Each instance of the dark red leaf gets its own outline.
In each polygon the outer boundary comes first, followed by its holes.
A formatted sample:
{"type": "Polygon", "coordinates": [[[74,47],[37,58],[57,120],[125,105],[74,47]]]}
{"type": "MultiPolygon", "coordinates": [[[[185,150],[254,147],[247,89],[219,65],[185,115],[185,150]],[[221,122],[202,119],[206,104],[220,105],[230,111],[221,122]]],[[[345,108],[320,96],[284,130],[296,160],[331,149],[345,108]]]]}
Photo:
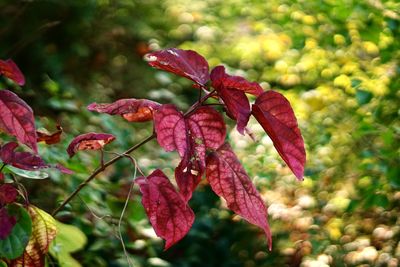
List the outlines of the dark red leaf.
{"type": "Polygon", "coordinates": [[[272,140],[275,147],[280,155],[299,180],[302,180],[304,175],[304,169],[306,158],[306,154],[304,146],[304,142],[294,113],[288,100],[280,93],[273,91],[267,91],[258,97],[252,107],[252,113],[257,120],[261,125],[272,140]]]}
{"type": "Polygon", "coordinates": [[[74,156],[77,151],[82,150],[97,150],[101,149],[107,144],[115,140],[115,136],[111,134],[102,133],[98,133],[90,132],[92,133],[88,133],[80,135],[74,138],[69,145],[67,149],[67,151],[70,157],[74,156]]]}
{"type": "Polygon", "coordinates": [[[232,89],[229,90],[223,87],[221,87],[217,90],[219,95],[223,101],[225,105],[227,110],[227,114],[232,118],[238,122],[236,127],[239,133],[243,135],[251,114],[249,102],[244,92],[238,90],[232,89]]]}
{"type": "Polygon", "coordinates": [[[18,193],[15,187],[14,187],[10,184],[3,184],[1,185],[0,186],[0,206],[4,206],[3,205],[12,203],[16,200],[18,193]]]}
{"type": "Polygon", "coordinates": [[[5,207],[1,207],[3,208],[0,208],[0,226],[1,224],[0,231],[0,238],[1,240],[6,239],[9,235],[11,233],[12,229],[16,223],[16,218],[13,216],[9,216],[9,215],[6,208],[5,207]]]}
{"type": "Polygon", "coordinates": [[[17,95],[10,91],[6,90],[0,90],[0,129],[5,131],[5,132],[14,136],[22,143],[27,145],[34,150],[35,153],[37,153],[37,138],[33,113],[32,109],[21,99],[17,95]]]}
{"type": "Polygon", "coordinates": [[[140,177],[136,179],[136,183],[140,186],[140,190],[143,196],[142,199],[142,203],[149,219],[157,235],[165,240],[166,240],[165,249],[166,250],[185,236],[190,229],[194,221],[194,213],[183,199],[181,195],[177,192],[169,180],[162,171],[157,169],[147,177],[140,177]]]}
{"type": "Polygon", "coordinates": [[[262,88],[258,83],[254,82],[248,82],[245,78],[238,76],[234,76],[230,75],[225,72],[225,68],[222,66],[216,66],[212,71],[210,77],[211,78],[213,87],[216,88],[222,86],[228,89],[234,89],[258,96],[264,92],[262,88]]]}
{"type": "Polygon", "coordinates": [[[216,151],[208,155],[206,165],[206,176],[214,192],[221,197],[225,199],[229,208],[236,213],[251,223],[261,227],[264,231],[268,239],[270,250],[272,245],[271,235],[269,225],[267,219],[267,210],[265,205],[257,190],[251,181],[241,164],[232,150],[229,144],[226,143],[216,151]]]}
{"type": "Polygon", "coordinates": [[[247,97],[245,94],[245,92],[234,88],[229,88],[225,87],[224,82],[227,76],[224,67],[218,66],[212,70],[211,74],[211,78],[213,87],[217,90],[219,96],[224,103],[227,110],[228,116],[237,121],[237,128],[238,132],[244,135],[245,128],[248,122],[251,113],[250,109],[250,105],[247,97]]]}
{"type": "Polygon", "coordinates": [[[0,182],[3,182],[4,180],[4,174],[0,172],[0,182]]]}
{"type": "Polygon", "coordinates": [[[147,55],[147,59],[150,66],[166,71],[173,73],[177,75],[185,77],[195,82],[200,85],[205,85],[209,80],[209,67],[207,61],[200,55],[196,52],[191,50],[184,50],[173,48],[168,49],[154,52],[147,55]]]}
{"type": "Polygon", "coordinates": [[[189,143],[188,143],[186,122],[183,115],[174,105],[170,104],[166,104],[161,106],[154,114],[154,121],[155,129],[157,136],[157,140],[161,147],[163,147],[167,152],[177,150],[181,158],[185,156],[185,152],[188,148],[189,143]]]}
{"type": "Polygon", "coordinates": [[[51,166],[45,163],[41,157],[35,154],[28,152],[15,152],[15,150],[19,145],[15,142],[9,142],[0,148],[0,157],[3,162],[9,165],[11,165],[17,168],[27,170],[35,170],[43,168],[47,168],[51,166]]]}
{"type": "Polygon", "coordinates": [[[160,107],[160,104],[146,99],[135,99],[121,99],[114,102],[110,104],[100,104],[94,103],[90,104],[87,108],[91,111],[95,111],[101,113],[106,113],[112,115],[120,115],[128,121],[133,122],[142,122],[149,121],[153,119],[153,112],[160,107]]]}
{"type": "Polygon", "coordinates": [[[191,199],[192,195],[200,181],[205,169],[205,162],[202,162],[194,153],[194,149],[189,149],[175,170],[175,177],[180,193],[186,202],[187,202],[191,199]]]}
{"type": "Polygon", "coordinates": [[[61,135],[63,131],[62,127],[59,125],[56,126],[57,130],[57,131],[51,134],[47,132],[39,131],[35,132],[37,133],[37,142],[44,142],[48,145],[59,143],[61,139],[61,135]]]}
{"type": "Polygon", "coordinates": [[[0,148],[0,159],[5,163],[20,169],[27,170],[37,170],[47,168],[55,168],[62,172],[66,174],[71,174],[74,172],[66,168],[60,164],[54,165],[48,164],[38,155],[33,154],[29,152],[15,152],[15,150],[19,145],[15,142],[9,142],[0,148]]]}
{"type": "Polygon", "coordinates": [[[0,60],[0,75],[3,75],[8,78],[12,80],[21,86],[25,84],[25,80],[24,76],[16,64],[10,59],[6,60],[0,60]]]}

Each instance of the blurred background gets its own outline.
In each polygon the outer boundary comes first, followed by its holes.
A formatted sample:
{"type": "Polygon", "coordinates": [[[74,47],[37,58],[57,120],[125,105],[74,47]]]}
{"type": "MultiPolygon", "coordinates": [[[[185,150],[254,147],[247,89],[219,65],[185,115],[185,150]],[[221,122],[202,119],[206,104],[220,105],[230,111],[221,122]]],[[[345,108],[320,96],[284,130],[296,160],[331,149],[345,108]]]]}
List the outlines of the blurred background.
{"type": "MultiPolygon", "coordinates": [[[[141,206],[138,190],[134,190],[120,228],[118,221],[134,175],[134,168],[127,158],[109,168],[86,188],[57,216],[58,220],[75,227],[63,227],[59,242],[64,242],[64,248],[52,248],[52,257],[47,258],[49,266],[129,266],[118,237],[120,229],[132,266],[246,266],[400,266],[400,260],[400,46],[400,3],[396,0],[321,0],[317,1],[293,0],[185,0],[12,1],[0,0],[0,58],[13,58],[27,78],[27,86],[12,88],[34,109],[38,126],[53,131],[59,123],[64,129],[62,143],[52,146],[40,145],[40,153],[48,162],[61,163],[75,171],[72,176],[51,173],[49,180],[20,180],[27,188],[32,203],[50,212],[99,164],[99,153],[83,151],[69,160],[65,148],[74,136],[91,131],[113,133],[118,139],[107,147],[108,151],[121,152],[152,133],[152,123],[132,124],[121,118],[87,112],[86,107],[91,102],[111,102],[121,98],[147,98],[163,103],[174,103],[184,110],[197,100],[197,92],[187,80],[150,68],[142,57],[150,51],[171,47],[196,50],[208,60],[211,66],[224,63],[230,72],[261,83],[264,88],[279,90],[291,101],[305,140],[307,153],[306,178],[299,183],[274,150],[270,140],[253,119],[248,126],[255,132],[256,141],[239,135],[230,119],[229,138],[235,150],[269,207],[269,218],[273,235],[273,250],[269,253],[263,232],[232,214],[203,181],[190,202],[197,216],[191,232],[179,243],[164,253],[162,240],[156,237],[141,206]]],[[[174,168],[180,161],[175,153],[166,153],[154,141],[132,154],[146,174],[159,167],[172,178],[174,168]]],[[[0,86],[10,88],[15,85],[1,77],[0,86]]]]}

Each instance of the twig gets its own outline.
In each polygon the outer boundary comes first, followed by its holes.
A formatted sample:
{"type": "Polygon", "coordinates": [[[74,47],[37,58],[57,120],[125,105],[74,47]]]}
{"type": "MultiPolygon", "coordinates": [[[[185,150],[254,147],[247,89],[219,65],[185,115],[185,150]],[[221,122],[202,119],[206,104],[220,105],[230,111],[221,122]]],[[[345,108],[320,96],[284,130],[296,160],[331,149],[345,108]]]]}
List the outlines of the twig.
{"type": "Polygon", "coordinates": [[[155,138],[156,135],[153,133],[152,135],[146,138],[137,144],[133,146],[120,155],[117,156],[108,161],[102,166],[98,167],[95,171],[93,171],[91,175],[76,188],[62,203],[61,205],[52,212],[52,216],[55,216],[61,209],[65,207],[74,196],[79,193],[82,189],[84,187],[100,173],[104,171],[107,167],[111,165],[120,159],[124,157],[124,154],[129,154],[139,148],[143,145],[155,138]]]}
{"type": "MultiPolygon", "coordinates": [[[[60,205],[59,207],[52,212],[52,216],[55,216],[62,209],[91,181],[99,174],[105,170],[109,166],[142,146],[156,137],[156,134],[153,130],[153,134],[132,147],[103,164],[91,173],[88,178],[79,185],[60,205]]],[[[187,117],[193,113],[198,108],[209,98],[215,94],[216,90],[213,90],[191,106],[184,115],[184,117],[187,117]]]]}

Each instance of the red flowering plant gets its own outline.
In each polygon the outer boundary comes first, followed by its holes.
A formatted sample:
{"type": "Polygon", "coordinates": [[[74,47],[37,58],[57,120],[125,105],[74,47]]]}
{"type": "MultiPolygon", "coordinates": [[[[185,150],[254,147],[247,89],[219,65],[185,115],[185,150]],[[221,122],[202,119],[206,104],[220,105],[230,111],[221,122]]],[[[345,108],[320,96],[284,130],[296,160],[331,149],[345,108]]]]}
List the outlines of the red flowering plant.
{"type": "MultiPolygon", "coordinates": [[[[118,115],[130,122],[154,121],[154,133],[124,152],[106,162],[102,159],[101,164],[76,190],[72,192],[54,212],[50,215],[28,203],[19,204],[25,195],[15,182],[6,183],[4,176],[16,169],[36,171],[45,168],[56,168],[65,173],[72,172],[58,164],[46,164],[38,154],[37,143],[42,141],[51,144],[58,143],[63,129],[58,125],[58,131],[51,134],[36,131],[32,109],[12,91],[0,90],[0,129],[31,149],[31,153],[15,151],[20,146],[15,142],[1,144],[0,157],[2,164],[0,180],[0,257],[12,266],[20,266],[21,262],[32,261],[32,265],[22,266],[43,266],[43,258],[47,251],[50,243],[57,233],[53,217],[69,203],[83,187],[109,166],[154,138],[166,152],[177,151],[181,161],[175,168],[176,188],[167,176],[158,168],[147,176],[143,175],[135,180],[142,195],[142,203],[156,234],[166,240],[165,249],[169,248],[184,237],[191,228],[195,218],[194,214],[188,203],[201,180],[205,177],[214,192],[226,201],[228,208],[249,222],[260,227],[264,231],[271,250],[272,240],[268,220],[267,208],[259,193],[226,139],[227,128],[223,113],[236,122],[236,130],[244,136],[248,131],[246,127],[250,116],[254,116],[269,136],[281,157],[299,180],[303,178],[306,157],[303,140],[294,113],[288,100],[281,94],[272,90],[264,91],[258,83],[247,81],[244,77],[228,75],[223,66],[217,66],[210,71],[207,61],[195,51],[172,48],[151,53],[146,56],[150,66],[184,77],[192,81],[194,89],[199,91],[199,99],[185,112],[179,110],[175,105],[158,103],[145,99],[121,99],[109,104],[92,103],[87,107],[90,111],[112,115],[118,115]],[[6,243],[16,237],[24,239],[20,243],[18,249],[7,247],[6,243]],[[254,103],[250,104],[247,94],[255,95],[256,99],[254,103]]],[[[105,145],[113,141],[117,137],[107,133],[83,133],[73,139],[67,149],[70,158],[80,150],[102,150],[105,145]]],[[[24,85],[24,77],[13,61],[0,61],[0,73],[20,85],[24,85]]]]}

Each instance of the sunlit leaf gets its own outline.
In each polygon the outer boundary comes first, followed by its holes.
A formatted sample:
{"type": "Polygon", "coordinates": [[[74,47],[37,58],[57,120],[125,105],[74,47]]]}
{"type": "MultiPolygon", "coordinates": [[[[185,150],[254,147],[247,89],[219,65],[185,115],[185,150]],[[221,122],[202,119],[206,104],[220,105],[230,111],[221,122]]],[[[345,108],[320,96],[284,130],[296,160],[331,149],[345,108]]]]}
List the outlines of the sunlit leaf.
{"type": "Polygon", "coordinates": [[[55,237],[57,232],[56,223],[53,217],[44,211],[34,206],[28,206],[28,211],[32,221],[32,234],[28,243],[22,256],[16,259],[11,262],[10,267],[35,267],[44,266],[45,262],[45,256],[49,249],[50,244],[55,237]]]}
{"type": "Polygon", "coordinates": [[[298,127],[297,120],[289,102],[282,94],[274,91],[267,91],[258,97],[252,107],[252,113],[257,120],[261,125],[272,140],[275,147],[280,155],[299,180],[302,180],[304,175],[304,167],[306,159],[306,155],[304,146],[304,142],[299,128],[298,127]]]}
{"type": "Polygon", "coordinates": [[[148,54],[146,58],[150,66],[166,71],[173,73],[177,75],[185,77],[195,82],[200,85],[204,85],[208,82],[209,78],[209,67],[207,61],[200,55],[196,52],[191,50],[184,50],[173,48],[164,50],[158,51],[148,54]]]}
{"type": "MultiPolygon", "coordinates": [[[[10,234],[5,238],[0,238],[0,258],[13,259],[17,258],[23,254],[25,248],[29,241],[32,230],[32,223],[29,215],[27,211],[23,207],[15,205],[8,205],[7,208],[2,208],[8,210],[8,216],[14,217],[16,222],[12,229],[10,234]]],[[[5,227],[1,223],[1,228],[5,227]]]]}
{"type": "Polygon", "coordinates": [[[256,82],[249,82],[244,78],[240,76],[234,76],[230,75],[225,72],[225,68],[222,66],[216,66],[212,71],[210,77],[212,81],[213,88],[223,87],[229,89],[233,89],[241,91],[258,96],[264,92],[261,86],[256,82]]]}
{"type": "Polygon", "coordinates": [[[0,90],[0,129],[11,135],[15,136],[20,142],[32,148],[35,153],[37,153],[37,138],[34,119],[33,112],[29,105],[25,103],[22,99],[12,92],[7,90],[0,90]]]}
{"type": "Polygon", "coordinates": [[[270,228],[267,219],[267,210],[265,205],[256,188],[253,184],[228,143],[226,143],[216,151],[208,155],[207,159],[206,176],[214,192],[221,197],[225,199],[229,208],[236,213],[251,223],[261,227],[264,231],[268,240],[270,249],[271,249],[272,243],[270,228]]]}
{"type": "Polygon", "coordinates": [[[156,102],[145,99],[135,99],[121,99],[109,104],[100,104],[94,103],[90,104],[87,108],[89,111],[93,111],[101,113],[106,113],[112,115],[120,115],[126,120],[132,122],[143,122],[153,120],[153,112],[159,108],[160,104],[156,102]]]}
{"type": "Polygon", "coordinates": [[[49,177],[49,174],[41,170],[35,170],[33,171],[25,170],[13,167],[13,166],[8,165],[4,168],[11,172],[17,175],[25,178],[34,179],[45,179],[49,177]]]}
{"type": "Polygon", "coordinates": [[[74,138],[69,145],[67,149],[67,151],[70,157],[74,156],[77,151],[84,150],[97,150],[101,149],[107,144],[115,140],[115,136],[111,134],[101,133],[96,133],[90,132],[92,133],[88,133],[80,135],[74,138]]]}
{"type": "Polygon", "coordinates": [[[165,249],[166,250],[185,236],[192,226],[194,219],[194,213],[183,199],[181,195],[177,192],[169,180],[162,171],[157,169],[147,177],[140,177],[136,179],[136,183],[140,186],[140,190],[142,194],[142,203],[146,211],[148,217],[157,235],[166,240],[165,249]]]}
{"type": "Polygon", "coordinates": [[[9,59],[7,60],[0,60],[0,75],[2,75],[12,80],[16,83],[21,86],[25,84],[25,78],[24,76],[18,67],[14,62],[13,60],[9,59]]]}

